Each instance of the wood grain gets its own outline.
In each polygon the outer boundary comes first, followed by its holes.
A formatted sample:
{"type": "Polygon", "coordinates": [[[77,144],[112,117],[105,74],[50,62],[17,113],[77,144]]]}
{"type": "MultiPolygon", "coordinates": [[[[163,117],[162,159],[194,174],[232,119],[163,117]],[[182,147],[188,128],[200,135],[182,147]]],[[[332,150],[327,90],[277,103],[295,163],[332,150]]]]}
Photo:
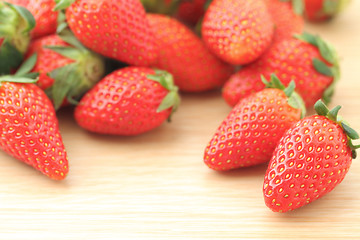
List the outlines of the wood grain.
{"type": "MultiPolygon", "coordinates": [[[[264,204],[262,193],[262,183],[266,165],[233,171],[228,173],[218,173],[210,170],[203,164],[202,157],[205,146],[220,122],[231,110],[223,101],[219,92],[212,92],[203,94],[183,94],[181,107],[170,124],[166,123],[156,130],[137,137],[111,137],[92,134],[78,128],[72,117],[72,109],[65,109],[58,112],[63,138],[69,155],[70,167],[70,174],[64,182],[53,182],[31,168],[0,152],[0,239],[8,240],[13,239],[128,239],[132,238],[149,239],[241,239],[360,239],[360,160],[354,160],[351,169],[343,182],[332,192],[321,199],[299,210],[283,214],[277,214],[270,211],[264,204]]],[[[339,52],[341,59],[342,75],[332,105],[342,105],[341,115],[348,120],[354,128],[360,130],[360,1],[352,1],[351,7],[342,15],[330,23],[307,26],[308,31],[319,34],[334,45],[339,52]]]]}

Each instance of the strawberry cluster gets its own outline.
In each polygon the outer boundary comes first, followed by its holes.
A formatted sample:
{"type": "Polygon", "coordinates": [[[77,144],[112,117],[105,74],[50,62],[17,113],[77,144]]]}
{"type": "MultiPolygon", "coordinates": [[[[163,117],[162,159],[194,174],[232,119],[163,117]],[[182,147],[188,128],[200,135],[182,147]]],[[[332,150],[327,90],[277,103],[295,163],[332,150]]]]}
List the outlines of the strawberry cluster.
{"type": "Polygon", "coordinates": [[[95,133],[127,136],[145,133],[159,126],[173,115],[180,103],[179,92],[197,93],[222,88],[223,98],[233,109],[218,129],[206,148],[204,160],[211,169],[222,171],[263,163],[271,160],[264,184],[265,203],[275,211],[287,211],[301,206],[332,190],[343,178],[348,170],[356,148],[350,141],[359,136],[337,116],[337,110],[329,111],[320,99],[328,103],[340,78],[338,58],[333,48],[318,36],[303,32],[304,20],[302,13],[310,20],[328,19],[344,7],[344,1],[333,1],[332,5],[319,3],[317,8],[309,6],[316,1],[242,0],[195,0],[191,1],[167,0],[101,0],[97,1],[75,0],[6,0],[0,2],[0,147],[7,153],[37,169],[52,179],[61,180],[68,175],[68,159],[59,130],[55,110],[67,105],[75,105],[74,117],[80,127],[95,133]],[[306,108],[316,104],[320,116],[304,118],[306,108]]]}

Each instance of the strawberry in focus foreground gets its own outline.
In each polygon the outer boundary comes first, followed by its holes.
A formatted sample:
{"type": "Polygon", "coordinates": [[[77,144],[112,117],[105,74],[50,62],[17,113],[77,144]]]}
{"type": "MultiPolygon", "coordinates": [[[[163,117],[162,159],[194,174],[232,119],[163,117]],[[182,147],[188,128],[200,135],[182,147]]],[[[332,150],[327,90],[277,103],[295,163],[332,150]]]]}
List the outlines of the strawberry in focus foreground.
{"type": "Polygon", "coordinates": [[[286,212],[303,206],[323,196],[331,191],[343,180],[349,169],[352,162],[352,158],[356,157],[355,149],[360,148],[360,146],[353,146],[352,140],[360,137],[338,114],[340,106],[335,107],[331,112],[320,99],[315,105],[315,109],[319,115],[311,116],[303,119],[292,126],[284,135],[279,142],[274,152],[266,173],[263,188],[264,196],[266,205],[272,210],[276,212],[286,212]]]}
{"type": "Polygon", "coordinates": [[[142,134],[159,126],[176,110],[180,102],[179,96],[177,92],[178,88],[174,85],[172,76],[166,72],[162,71],[157,71],[150,68],[140,67],[128,67],[116,71],[108,75],[102,80],[82,98],[75,110],[75,119],[80,126],[90,131],[103,134],[130,136],[142,134]]]}
{"type": "Polygon", "coordinates": [[[263,81],[269,88],[262,90],[243,99],[235,106],[218,128],[205,149],[204,161],[207,166],[215,170],[221,171],[225,171],[237,168],[251,166],[263,163],[269,161],[278,141],[291,125],[302,117],[305,113],[305,107],[301,98],[294,90],[295,86],[293,82],[286,89],[277,77],[273,75],[270,82],[263,81]]]}
{"type": "Polygon", "coordinates": [[[61,180],[65,178],[68,172],[68,163],[67,156],[59,130],[57,118],[52,103],[43,91],[33,83],[37,80],[29,78],[37,75],[33,73],[29,73],[36,61],[35,57],[30,57],[19,69],[14,75],[6,75],[0,76],[0,106],[1,110],[0,119],[0,127],[1,131],[0,142],[0,146],[3,151],[38,170],[50,178],[56,180],[61,180]]]}

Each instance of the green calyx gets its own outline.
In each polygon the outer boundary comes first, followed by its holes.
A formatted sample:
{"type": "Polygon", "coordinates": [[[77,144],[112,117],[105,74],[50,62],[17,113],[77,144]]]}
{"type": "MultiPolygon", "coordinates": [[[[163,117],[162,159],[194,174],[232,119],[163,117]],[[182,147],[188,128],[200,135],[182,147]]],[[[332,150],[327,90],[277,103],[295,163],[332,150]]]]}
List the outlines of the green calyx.
{"type": "Polygon", "coordinates": [[[177,109],[180,104],[180,97],[178,93],[178,88],[174,83],[173,76],[169,73],[165,71],[161,70],[155,70],[155,74],[153,75],[147,75],[147,78],[154,81],[159,82],[164,88],[168,90],[168,93],[164,98],[160,104],[156,112],[160,112],[169,108],[173,108],[172,109],[170,116],[168,120],[170,121],[172,115],[177,109]]]}
{"type": "Polygon", "coordinates": [[[54,10],[56,11],[63,10],[67,8],[73,3],[76,1],[74,0],[55,0],[56,5],[55,6],[54,10]]]}
{"type": "Polygon", "coordinates": [[[39,74],[30,72],[32,70],[36,63],[37,59],[37,55],[35,54],[29,58],[22,64],[14,75],[4,75],[0,76],[0,88],[3,82],[22,83],[36,83],[38,79],[39,74]]]}
{"type": "Polygon", "coordinates": [[[55,80],[54,83],[46,92],[53,101],[55,109],[58,109],[66,98],[71,104],[77,104],[77,100],[97,83],[104,75],[105,69],[104,59],[99,55],[94,53],[87,49],[69,32],[65,31],[60,37],[66,42],[71,45],[70,47],[58,46],[46,46],[46,48],[50,49],[67,58],[74,60],[74,62],[58,68],[48,73],[49,77],[55,80]]]}
{"type": "Polygon", "coordinates": [[[23,55],[26,51],[30,40],[30,31],[34,28],[35,24],[35,20],[31,13],[26,9],[22,7],[5,2],[0,2],[0,38],[3,41],[0,47],[0,75],[9,74],[11,70],[17,68],[21,63],[23,59],[23,55]]]}
{"type": "Polygon", "coordinates": [[[301,118],[305,117],[306,112],[306,108],[304,102],[302,98],[299,94],[294,91],[296,86],[294,81],[291,81],[289,85],[285,87],[278,77],[274,74],[272,74],[271,77],[270,81],[267,81],[264,76],[261,76],[261,81],[265,84],[266,88],[273,88],[282,90],[288,98],[288,104],[292,107],[296,109],[300,109],[301,111],[301,118]]]}
{"type": "Polygon", "coordinates": [[[325,103],[321,100],[319,100],[315,103],[314,108],[318,115],[327,117],[329,119],[335,122],[340,126],[341,126],[345,133],[346,133],[348,140],[348,146],[351,148],[352,152],[352,157],[356,159],[356,149],[360,148],[360,145],[354,145],[352,141],[353,140],[359,139],[359,135],[355,130],[350,127],[348,123],[346,123],[338,113],[341,108],[339,105],[335,107],[331,110],[329,110],[325,103]]]}
{"type": "Polygon", "coordinates": [[[344,9],[350,2],[350,0],[326,0],[323,2],[323,6],[322,10],[326,15],[331,16],[331,17],[336,15],[344,9]]]}
{"type": "Polygon", "coordinates": [[[295,35],[295,38],[306,42],[316,47],[319,50],[321,57],[326,60],[324,61],[318,58],[313,58],[313,66],[319,73],[333,78],[333,82],[330,85],[324,92],[322,98],[326,104],[330,103],[332,97],[334,93],[335,87],[340,78],[340,69],[338,56],[334,48],[330,44],[326,43],[323,39],[318,36],[307,33],[304,33],[300,35],[295,35]],[[332,66],[328,66],[329,63],[332,66]]]}

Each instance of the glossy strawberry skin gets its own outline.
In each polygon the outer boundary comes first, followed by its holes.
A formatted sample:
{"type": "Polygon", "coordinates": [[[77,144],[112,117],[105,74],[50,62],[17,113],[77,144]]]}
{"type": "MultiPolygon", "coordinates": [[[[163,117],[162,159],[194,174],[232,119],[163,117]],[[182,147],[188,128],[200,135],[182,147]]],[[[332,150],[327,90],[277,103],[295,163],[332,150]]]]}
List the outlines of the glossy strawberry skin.
{"type": "Polygon", "coordinates": [[[210,50],[220,58],[229,63],[235,65],[243,65],[254,61],[268,48],[272,40],[274,29],[274,24],[265,4],[262,0],[255,0],[251,1],[243,0],[213,0],[205,14],[202,25],[202,36],[204,41],[210,50]]]}
{"type": "Polygon", "coordinates": [[[53,10],[55,6],[55,0],[6,0],[7,2],[25,7],[31,12],[34,17],[36,21],[36,25],[31,34],[32,38],[36,38],[56,33],[58,12],[53,10]]]}
{"type": "Polygon", "coordinates": [[[233,72],[233,67],[221,61],[211,53],[209,51],[199,38],[187,27],[175,19],[164,15],[152,14],[148,14],[147,17],[151,26],[154,30],[160,49],[158,61],[153,66],[157,68],[165,70],[173,74],[176,85],[183,91],[190,92],[201,92],[221,87],[233,72]]]}
{"type": "Polygon", "coordinates": [[[101,0],[97,1],[77,0],[66,10],[66,16],[69,26],[76,36],[85,46],[94,51],[105,56],[133,65],[140,66],[148,66],[156,60],[158,50],[153,33],[146,19],[146,14],[144,8],[139,0],[101,0]]]}
{"type": "Polygon", "coordinates": [[[265,89],[257,93],[251,95],[239,102],[221,124],[205,149],[204,160],[205,164],[212,169],[219,171],[225,171],[237,168],[251,166],[269,161],[278,141],[285,132],[292,124],[300,119],[301,115],[301,110],[291,107],[287,102],[287,98],[283,91],[276,89],[265,89]]]}
{"type": "Polygon", "coordinates": [[[275,27],[274,37],[273,41],[280,41],[287,38],[291,38],[295,34],[301,34],[304,29],[304,20],[302,16],[295,13],[292,6],[291,2],[283,2],[279,0],[265,0],[266,5],[274,23],[275,27]]]}
{"type": "Polygon", "coordinates": [[[37,62],[31,72],[38,72],[40,75],[37,84],[40,88],[44,90],[52,86],[55,80],[51,78],[47,75],[53,70],[71,63],[74,61],[59,54],[49,49],[45,48],[45,46],[70,46],[65,42],[61,38],[54,34],[34,40],[30,44],[26,57],[29,57],[36,53],[37,55],[37,62]]]}
{"type": "Polygon", "coordinates": [[[141,67],[128,67],[116,71],[108,75],[102,80],[82,98],[75,111],[75,119],[80,126],[90,131],[103,134],[118,135],[137,135],[153,129],[161,125],[170,116],[171,108],[157,113],[157,109],[165,96],[167,95],[168,91],[158,83],[147,78],[147,76],[155,73],[153,69],[141,67]]]}
{"type": "Polygon", "coordinates": [[[339,125],[325,117],[316,115],[305,118],[293,125],[281,139],[273,154],[266,173],[263,187],[265,202],[270,209],[276,212],[286,212],[303,206],[321,197],[335,188],[344,178],[350,167],[352,160],[351,150],[347,144],[348,140],[346,135],[339,125]]]}
{"type": "Polygon", "coordinates": [[[7,153],[33,167],[52,179],[57,180],[61,180],[65,178],[68,172],[68,163],[67,156],[58,127],[58,122],[51,102],[40,88],[33,84],[3,83],[0,89],[0,106],[1,110],[0,121],[1,130],[0,145],[1,149],[7,153]]]}

